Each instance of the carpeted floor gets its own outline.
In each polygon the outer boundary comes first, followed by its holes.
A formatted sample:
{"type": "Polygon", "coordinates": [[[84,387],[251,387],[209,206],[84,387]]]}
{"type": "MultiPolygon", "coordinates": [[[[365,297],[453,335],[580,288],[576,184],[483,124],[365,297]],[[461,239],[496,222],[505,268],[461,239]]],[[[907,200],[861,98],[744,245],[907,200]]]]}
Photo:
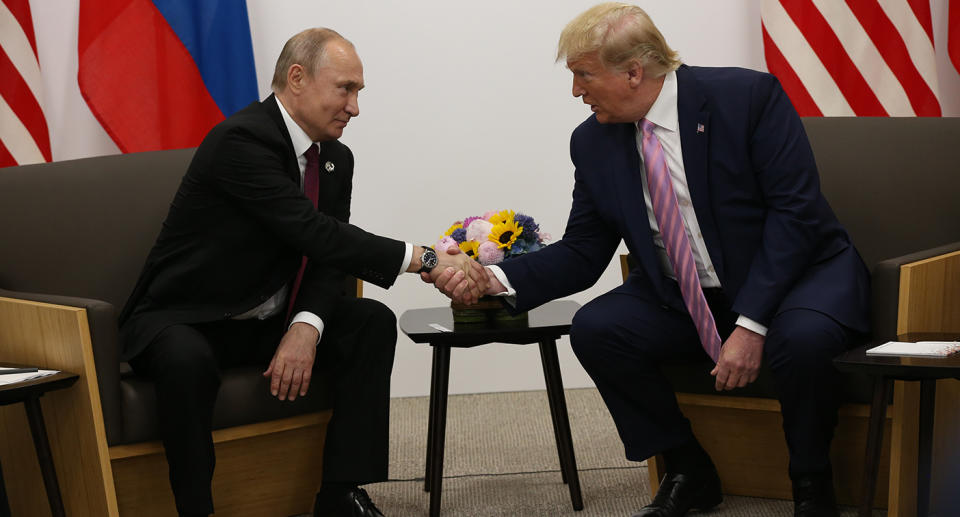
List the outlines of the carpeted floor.
{"type": "MultiPolygon", "coordinates": [[[[532,516],[628,517],[651,500],[646,481],[646,465],[625,460],[622,446],[608,412],[595,389],[576,389],[565,392],[584,502],[583,511],[573,511],[566,485],[562,484],[547,399],[544,391],[459,395],[449,397],[444,470],[442,515],[463,517],[532,516]]],[[[429,494],[423,491],[428,409],[427,397],[393,399],[391,407],[391,481],[365,486],[375,502],[388,517],[428,515],[429,494]]],[[[732,496],[713,511],[701,515],[757,517],[792,516],[792,502],[786,501],[732,496]]],[[[844,508],[843,516],[855,516],[854,508],[844,508]]]]}

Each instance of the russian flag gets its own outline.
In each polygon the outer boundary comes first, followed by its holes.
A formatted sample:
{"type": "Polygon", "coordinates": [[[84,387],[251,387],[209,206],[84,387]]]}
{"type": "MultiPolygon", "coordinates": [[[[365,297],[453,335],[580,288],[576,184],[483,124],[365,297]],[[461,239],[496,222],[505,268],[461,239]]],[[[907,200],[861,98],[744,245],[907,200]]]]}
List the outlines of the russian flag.
{"type": "Polygon", "coordinates": [[[78,45],[80,90],[90,109],[123,153],[197,146],[212,127],[239,109],[258,99],[255,69],[246,2],[237,0],[80,0],[78,45]]]}

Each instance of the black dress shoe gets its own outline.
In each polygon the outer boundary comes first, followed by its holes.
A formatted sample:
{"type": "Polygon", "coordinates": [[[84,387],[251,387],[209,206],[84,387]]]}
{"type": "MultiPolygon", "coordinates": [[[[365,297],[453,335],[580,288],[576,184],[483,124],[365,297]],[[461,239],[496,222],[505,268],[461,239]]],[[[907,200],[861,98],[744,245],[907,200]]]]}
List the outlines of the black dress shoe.
{"type": "Polygon", "coordinates": [[[666,474],[651,504],[641,509],[634,517],[681,517],[692,509],[703,511],[709,510],[723,501],[720,480],[715,469],[711,468],[700,471],[695,474],[666,474]]]}
{"type": "Polygon", "coordinates": [[[839,517],[833,487],[831,474],[822,475],[799,476],[793,479],[794,517],[839,517]]]}
{"type": "Polygon", "coordinates": [[[364,489],[357,487],[344,491],[334,491],[321,489],[317,494],[313,512],[314,517],[384,517],[383,513],[376,507],[364,489]]]}

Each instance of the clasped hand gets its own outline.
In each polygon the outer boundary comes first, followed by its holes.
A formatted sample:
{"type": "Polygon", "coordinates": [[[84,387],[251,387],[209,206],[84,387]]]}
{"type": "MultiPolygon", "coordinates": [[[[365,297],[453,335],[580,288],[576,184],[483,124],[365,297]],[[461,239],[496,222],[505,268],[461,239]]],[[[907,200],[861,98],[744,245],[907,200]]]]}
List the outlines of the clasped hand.
{"type": "Polygon", "coordinates": [[[436,288],[454,301],[468,305],[476,303],[482,295],[491,294],[491,277],[495,283],[499,284],[488,270],[459,250],[459,248],[452,246],[443,253],[438,253],[438,265],[429,273],[421,273],[421,277],[424,282],[434,284],[436,288]]]}

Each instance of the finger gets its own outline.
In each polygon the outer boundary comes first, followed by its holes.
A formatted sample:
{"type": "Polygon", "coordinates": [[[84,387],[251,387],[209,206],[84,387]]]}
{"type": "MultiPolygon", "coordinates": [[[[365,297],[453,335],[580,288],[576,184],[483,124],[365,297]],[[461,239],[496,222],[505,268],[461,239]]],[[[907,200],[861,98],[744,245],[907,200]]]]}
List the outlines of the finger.
{"type": "Polygon", "coordinates": [[[271,392],[274,397],[278,396],[281,380],[283,368],[283,364],[277,364],[273,369],[271,380],[271,392]]]}
{"type": "Polygon", "coordinates": [[[284,374],[281,379],[281,382],[279,388],[279,400],[285,401],[289,390],[291,381],[293,374],[293,368],[291,367],[285,369],[284,374]]]}
{"type": "Polygon", "coordinates": [[[446,291],[452,293],[456,287],[462,283],[464,279],[464,273],[458,270],[454,273],[450,275],[449,279],[445,283],[444,287],[446,291]]]}
{"type": "Polygon", "coordinates": [[[741,388],[746,386],[749,382],[752,382],[747,375],[742,375],[739,379],[739,380],[736,386],[741,388]]]}
{"type": "Polygon", "coordinates": [[[300,387],[302,382],[302,370],[298,369],[292,374],[291,383],[288,395],[291,402],[295,400],[300,391],[300,387]]]}
{"type": "Polygon", "coordinates": [[[716,376],[715,387],[716,391],[722,391],[725,387],[729,376],[729,372],[724,368],[720,368],[716,376]]]}
{"type": "Polygon", "coordinates": [[[446,253],[449,255],[456,255],[461,253],[460,247],[456,246],[451,246],[446,249],[446,253]]]}
{"type": "Polygon", "coordinates": [[[424,272],[419,274],[423,282],[428,283],[433,283],[430,278],[430,277],[429,273],[424,272]]]}
{"type": "Polygon", "coordinates": [[[271,359],[271,360],[266,371],[264,371],[262,375],[267,378],[271,377],[274,366],[275,361],[275,357],[271,359]]]}
{"type": "Polygon", "coordinates": [[[308,369],[304,371],[302,378],[302,382],[300,388],[300,396],[304,396],[307,394],[309,386],[312,376],[312,369],[308,369]]]}

